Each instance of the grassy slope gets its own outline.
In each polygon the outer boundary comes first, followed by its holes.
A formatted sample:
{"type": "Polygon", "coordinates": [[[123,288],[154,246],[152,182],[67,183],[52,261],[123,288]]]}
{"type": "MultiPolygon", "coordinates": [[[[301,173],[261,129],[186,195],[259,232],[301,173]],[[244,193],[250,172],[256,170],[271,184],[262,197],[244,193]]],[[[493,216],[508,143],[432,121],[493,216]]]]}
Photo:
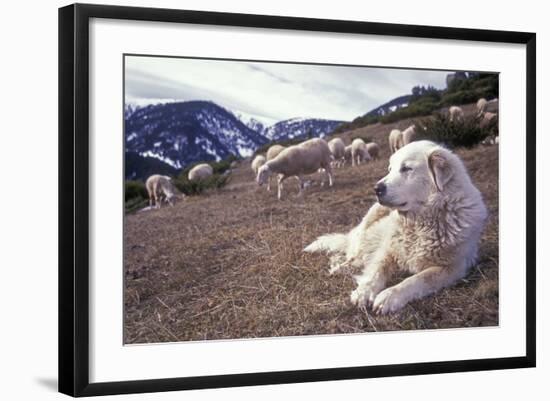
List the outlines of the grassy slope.
{"type": "MultiPolygon", "coordinates": [[[[347,301],[355,285],[350,272],[329,276],[327,256],[304,254],[301,249],[320,234],[347,231],[357,224],[375,200],[372,187],[386,172],[389,153],[386,134],[394,127],[405,128],[410,121],[403,121],[393,124],[371,126],[357,130],[381,144],[381,159],[354,169],[349,166],[336,171],[336,183],[331,189],[319,188],[317,176],[303,199],[296,199],[297,186],[295,180],[288,180],[283,201],[276,201],[276,195],[256,186],[248,163],[242,162],[232,175],[230,184],[224,189],[188,199],[174,207],[125,216],[125,343],[134,343],[313,334],[322,334],[411,329],[487,326],[498,324],[498,146],[484,147],[458,151],[476,184],[483,194],[490,213],[489,222],[482,238],[479,263],[464,280],[434,296],[411,303],[400,313],[389,317],[374,317],[361,312],[347,301]]],[[[348,132],[340,135],[347,141],[359,132],[348,132]]]]}

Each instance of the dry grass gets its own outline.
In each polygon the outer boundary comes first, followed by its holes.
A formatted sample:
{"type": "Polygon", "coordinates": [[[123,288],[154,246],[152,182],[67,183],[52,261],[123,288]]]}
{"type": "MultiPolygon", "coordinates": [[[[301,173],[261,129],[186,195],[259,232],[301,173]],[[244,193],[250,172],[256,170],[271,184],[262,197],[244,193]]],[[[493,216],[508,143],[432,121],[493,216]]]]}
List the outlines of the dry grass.
{"type": "Polygon", "coordinates": [[[291,179],[286,185],[284,199],[278,202],[275,195],[255,185],[248,163],[242,162],[233,173],[230,184],[223,189],[187,199],[173,207],[125,216],[125,343],[135,343],[345,333],[376,331],[491,326],[498,323],[498,146],[480,147],[458,151],[484,198],[490,212],[490,218],[482,239],[479,262],[465,279],[431,297],[410,303],[397,315],[382,317],[364,314],[347,301],[355,283],[350,274],[328,275],[328,257],[303,253],[302,248],[323,233],[347,231],[357,224],[375,200],[372,187],[386,173],[389,150],[386,136],[392,127],[407,127],[409,122],[403,121],[395,124],[377,125],[342,134],[346,140],[359,133],[370,136],[381,145],[381,159],[354,169],[349,166],[336,171],[336,182],[333,188],[319,188],[317,176],[303,199],[296,198],[297,184],[291,179]]]}

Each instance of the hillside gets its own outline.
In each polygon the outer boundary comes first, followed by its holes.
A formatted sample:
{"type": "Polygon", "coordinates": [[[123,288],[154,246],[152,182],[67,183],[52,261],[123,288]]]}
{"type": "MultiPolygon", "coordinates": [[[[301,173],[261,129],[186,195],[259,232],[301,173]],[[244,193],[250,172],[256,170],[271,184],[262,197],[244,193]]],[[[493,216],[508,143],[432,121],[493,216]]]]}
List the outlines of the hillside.
{"type": "MultiPolygon", "coordinates": [[[[498,273],[498,146],[478,146],[472,149],[457,151],[484,197],[490,216],[481,242],[479,263],[458,284],[431,297],[411,303],[395,316],[379,317],[363,313],[349,303],[349,295],[355,284],[350,272],[329,276],[327,256],[303,254],[302,248],[321,234],[347,231],[356,225],[375,201],[372,189],[376,181],[386,174],[389,154],[387,135],[392,128],[409,126],[410,119],[391,124],[377,124],[340,134],[347,143],[356,136],[367,136],[381,145],[381,154],[378,160],[353,168],[349,166],[336,170],[334,188],[320,188],[318,177],[314,176],[302,199],[295,198],[297,190],[295,180],[287,180],[283,201],[277,201],[275,193],[257,187],[248,160],[241,161],[233,171],[228,185],[222,189],[191,197],[173,207],[125,216],[124,246],[125,294],[125,343],[135,343],[344,333],[417,329],[489,326],[498,325],[499,294],[498,273]]],[[[468,105],[466,112],[473,110],[473,105],[468,105]]]]}

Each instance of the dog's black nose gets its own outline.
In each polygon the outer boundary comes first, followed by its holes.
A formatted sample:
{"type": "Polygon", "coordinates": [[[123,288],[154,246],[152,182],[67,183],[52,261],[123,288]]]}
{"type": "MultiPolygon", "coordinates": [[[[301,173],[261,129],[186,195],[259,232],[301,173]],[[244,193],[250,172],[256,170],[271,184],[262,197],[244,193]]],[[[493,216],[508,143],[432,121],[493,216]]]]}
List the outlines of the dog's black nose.
{"type": "Polygon", "coordinates": [[[386,186],[383,182],[379,182],[375,185],[374,189],[377,196],[380,197],[384,196],[386,192],[387,187],[386,186]]]}

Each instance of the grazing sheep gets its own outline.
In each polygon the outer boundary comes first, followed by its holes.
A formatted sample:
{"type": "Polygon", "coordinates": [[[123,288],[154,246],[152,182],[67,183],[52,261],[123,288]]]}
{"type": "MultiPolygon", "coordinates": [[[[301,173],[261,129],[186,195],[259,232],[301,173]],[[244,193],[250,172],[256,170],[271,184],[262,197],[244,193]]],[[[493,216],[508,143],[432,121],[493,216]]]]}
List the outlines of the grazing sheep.
{"type": "Polygon", "coordinates": [[[334,138],[328,142],[329,148],[334,158],[334,163],[333,163],[335,167],[340,167],[344,165],[345,159],[345,148],[346,148],[345,144],[341,138],[334,138]]]}
{"type": "Polygon", "coordinates": [[[189,171],[188,176],[189,181],[193,181],[202,180],[207,178],[213,175],[213,168],[209,165],[205,163],[198,165],[194,167],[189,171]]]}
{"type": "Polygon", "coordinates": [[[390,151],[392,154],[394,153],[403,146],[403,139],[402,132],[398,129],[394,129],[390,132],[389,137],[389,143],[390,151]]]}
{"type": "Polygon", "coordinates": [[[404,146],[412,142],[416,139],[416,129],[415,125],[411,125],[406,129],[402,132],[402,138],[403,146],[404,146]]]}
{"type": "MultiPolygon", "coordinates": [[[[296,176],[299,182],[299,191],[298,195],[301,195],[304,184],[301,176],[315,173],[322,167],[328,176],[329,180],[329,186],[333,185],[331,162],[333,158],[327,143],[323,140],[318,138],[314,138],[293,146],[286,148],[273,159],[266,162],[258,171],[257,180],[258,184],[262,185],[269,181],[271,175],[278,174],[278,199],[281,199],[283,187],[283,182],[287,177],[296,176]]],[[[324,185],[325,174],[323,180],[322,185],[324,185]]]]}
{"type": "Polygon", "coordinates": [[[254,175],[256,176],[258,172],[258,170],[264,163],[265,165],[266,160],[265,156],[261,155],[257,155],[254,159],[251,165],[252,170],[254,171],[254,175]]]}
{"type": "Polygon", "coordinates": [[[370,156],[368,152],[366,147],[366,143],[360,138],[355,138],[352,143],[352,166],[360,165],[361,161],[366,161],[370,160],[370,156]]]}
{"type": "Polygon", "coordinates": [[[378,144],[374,142],[370,142],[366,144],[366,147],[367,151],[372,159],[377,159],[379,155],[380,148],[378,144]]]}
{"type": "MultiPolygon", "coordinates": [[[[272,145],[268,150],[266,154],[266,161],[269,161],[273,159],[280,153],[285,149],[285,147],[281,145],[275,144],[277,145],[272,145]]],[[[267,191],[271,191],[271,176],[267,184],[267,191]]]]}
{"type": "Polygon", "coordinates": [[[458,106],[451,106],[449,109],[449,113],[450,121],[459,121],[463,119],[464,117],[464,113],[462,109],[458,106]]]}
{"type": "Polygon", "coordinates": [[[352,146],[351,144],[345,147],[344,157],[345,163],[353,161],[352,160],[352,146]]]}
{"type": "Polygon", "coordinates": [[[498,118],[498,116],[496,113],[486,112],[482,114],[482,118],[480,122],[480,126],[482,127],[486,127],[493,119],[498,118]]]}
{"type": "Polygon", "coordinates": [[[478,114],[479,115],[481,115],[486,112],[487,108],[487,100],[484,98],[480,98],[477,103],[476,106],[478,114]]]}
{"type": "Polygon", "coordinates": [[[171,178],[169,176],[165,176],[156,174],[148,177],[145,184],[148,194],[150,207],[160,208],[163,196],[172,207],[177,196],[175,188],[171,182],[171,178]]]}

